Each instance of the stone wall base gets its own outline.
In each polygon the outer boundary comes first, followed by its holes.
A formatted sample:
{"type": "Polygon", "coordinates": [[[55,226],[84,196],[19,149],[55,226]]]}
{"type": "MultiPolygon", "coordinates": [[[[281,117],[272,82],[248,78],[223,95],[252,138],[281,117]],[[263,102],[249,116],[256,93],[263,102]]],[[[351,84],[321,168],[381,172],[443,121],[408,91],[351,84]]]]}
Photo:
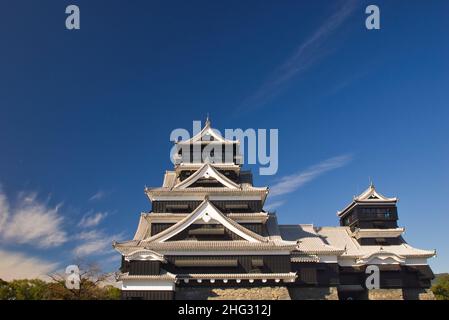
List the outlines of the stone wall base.
{"type": "MultiPolygon", "coordinates": [[[[176,288],[175,299],[180,300],[291,300],[339,300],[337,287],[292,287],[276,286],[270,287],[265,287],[180,287],[176,288]]],[[[365,297],[361,299],[378,300],[434,300],[435,298],[431,289],[405,288],[403,289],[374,289],[365,291],[365,297]]]]}
{"type": "Polygon", "coordinates": [[[292,300],[338,300],[338,292],[336,287],[290,287],[289,290],[290,296],[292,300]]]}
{"type": "Polygon", "coordinates": [[[176,288],[175,299],[178,300],[290,300],[289,292],[286,287],[277,286],[275,287],[250,287],[246,288],[238,287],[182,287],[176,288]]]}
{"type": "Polygon", "coordinates": [[[370,289],[372,290],[368,290],[368,299],[371,300],[404,300],[403,294],[403,290],[401,289],[370,289]]]}
{"type": "Polygon", "coordinates": [[[405,300],[435,300],[435,297],[433,293],[430,289],[417,288],[413,288],[409,289],[410,288],[404,288],[403,291],[403,295],[405,300]]]}

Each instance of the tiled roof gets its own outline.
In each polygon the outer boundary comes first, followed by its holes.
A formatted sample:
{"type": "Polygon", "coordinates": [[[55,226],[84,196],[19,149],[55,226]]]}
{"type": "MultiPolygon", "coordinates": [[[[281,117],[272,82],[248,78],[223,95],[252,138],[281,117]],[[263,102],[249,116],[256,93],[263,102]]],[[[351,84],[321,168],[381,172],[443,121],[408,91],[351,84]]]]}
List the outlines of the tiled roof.
{"type": "Polygon", "coordinates": [[[135,234],[133,240],[141,240],[145,238],[149,233],[150,229],[150,224],[144,214],[143,213],[140,217],[138,226],[135,234]]]}
{"type": "Polygon", "coordinates": [[[277,241],[282,241],[276,215],[270,213],[267,221],[265,225],[266,225],[268,236],[270,240],[277,241]]]}
{"type": "Polygon", "coordinates": [[[149,243],[139,242],[117,243],[114,245],[115,249],[125,255],[135,251],[138,249],[143,247],[157,252],[184,251],[189,252],[208,251],[212,250],[221,252],[226,251],[266,251],[293,250],[297,247],[295,243],[280,243],[272,241],[266,242],[250,242],[241,240],[227,241],[196,241],[188,240],[186,241],[154,242],[149,243]]]}
{"type": "MultiPolygon", "coordinates": [[[[183,163],[179,164],[176,168],[176,172],[178,172],[182,170],[197,170],[204,164],[201,162],[197,163],[183,163]]],[[[240,165],[239,165],[232,163],[214,163],[215,164],[213,165],[221,170],[232,170],[238,172],[240,172],[240,165]]]]}
{"type": "Polygon", "coordinates": [[[208,274],[178,274],[177,277],[179,279],[265,279],[269,280],[276,279],[296,279],[296,272],[290,272],[288,273],[240,273],[236,274],[232,273],[208,274]]]}
{"type": "Polygon", "coordinates": [[[130,275],[127,273],[119,275],[119,280],[185,280],[202,280],[206,279],[215,280],[232,280],[230,279],[239,280],[250,280],[254,279],[267,280],[288,280],[293,281],[297,278],[296,272],[282,273],[218,273],[186,274],[180,274],[176,275],[168,272],[160,275],[130,275]]]}
{"type": "Polygon", "coordinates": [[[292,252],[291,255],[291,262],[319,262],[320,260],[318,256],[313,254],[305,254],[301,252],[292,252]]]}
{"type": "Polygon", "coordinates": [[[176,183],[176,172],[172,171],[166,171],[165,176],[164,174],[164,179],[162,187],[171,189],[176,183]]]}
{"type": "Polygon", "coordinates": [[[182,181],[177,183],[173,188],[177,190],[181,189],[185,189],[203,177],[207,179],[210,178],[214,179],[219,182],[227,188],[232,189],[239,189],[239,185],[221,173],[211,164],[206,163],[189,177],[182,181]]]}
{"type": "Polygon", "coordinates": [[[362,238],[395,238],[400,236],[405,230],[404,228],[400,228],[380,229],[364,229],[356,228],[352,233],[351,235],[357,239],[362,238]]]}
{"type": "Polygon", "coordinates": [[[378,192],[373,184],[370,184],[370,185],[363,193],[353,199],[356,201],[364,201],[383,202],[396,202],[398,198],[394,197],[387,197],[383,195],[378,192]]]}
{"type": "Polygon", "coordinates": [[[340,217],[344,216],[348,212],[356,205],[359,203],[364,204],[377,204],[381,203],[394,204],[399,200],[396,197],[390,198],[383,195],[378,192],[372,182],[369,187],[365,191],[359,195],[354,197],[353,201],[342,210],[337,212],[337,215],[340,217]]]}
{"type": "Polygon", "coordinates": [[[417,257],[428,258],[434,256],[435,252],[433,251],[417,249],[405,243],[398,245],[389,245],[385,246],[375,245],[360,245],[351,235],[350,227],[322,227],[317,231],[319,235],[323,237],[327,242],[336,247],[342,248],[346,251],[342,255],[342,257],[361,257],[380,252],[396,254],[397,255],[407,257],[417,257]]]}
{"type": "Polygon", "coordinates": [[[340,247],[334,246],[327,242],[315,232],[313,225],[307,224],[301,225],[279,225],[280,232],[282,239],[289,241],[297,241],[298,245],[297,250],[302,252],[320,254],[330,253],[333,254],[340,254],[344,251],[340,247]]]}
{"type": "Polygon", "coordinates": [[[204,192],[208,193],[212,193],[219,192],[239,194],[243,192],[267,192],[269,188],[265,187],[255,187],[248,184],[243,184],[237,189],[232,189],[225,187],[191,187],[184,189],[170,189],[165,187],[147,188],[144,190],[148,193],[154,193],[158,192],[160,193],[164,192],[165,193],[175,194],[198,193],[204,192]]]}
{"type": "Polygon", "coordinates": [[[205,126],[204,126],[200,132],[199,132],[194,136],[189,139],[183,141],[179,141],[175,143],[178,144],[188,144],[201,142],[206,143],[216,143],[233,144],[237,144],[240,142],[237,140],[232,140],[226,139],[217,131],[212,128],[209,120],[206,120],[205,126]],[[214,138],[214,140],[206,139],[205,138],[206,136],[210,136],[214,138]]]}
{"type": "MultiPolygon", "coordinates": [[[[173,222],[177,222],[182,219],[189,215],[191,213],[156,213],[150,212],[152,213],[142,213],[148,221],[156,220],[160,219],[161,220],[169,220],[173,222]]],[[[233,219],[237,221],[241,220],[245,220],[263,221],[269,218],[267,212],[254,212],[252,213],[230,213],[224,214],[229,218],[233,219]]]]}
{"type": "Polygon", "coordinates": [[[129,273],[120,274],[118,278],[118,280],[175,280],[177,275],[167,272],[164,273],[159,275],[129,275],[129,273]]]}

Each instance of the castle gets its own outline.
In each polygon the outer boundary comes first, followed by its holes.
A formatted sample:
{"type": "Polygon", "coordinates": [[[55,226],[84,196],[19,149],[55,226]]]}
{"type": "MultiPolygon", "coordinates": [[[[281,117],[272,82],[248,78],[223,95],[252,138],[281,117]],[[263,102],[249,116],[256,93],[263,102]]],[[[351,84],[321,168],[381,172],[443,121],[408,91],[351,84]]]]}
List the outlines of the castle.
{"type": "Polygon", "coordinates": [[[122,257],[119,279],[122,283],[122,299],[431,299],[430,282],[434,276],[427,262],[436,252],[411,247],[403,238],[404,228],[398,227],[397,199],[381,195],[372,184],[338,213],[340,226],[318,227],[309,224],[279,225],[275,214],[262,209],[270,190],[266,187],[254,187],[252,173],[241,169],[239,141],[225,139],[211,128],[211,124],[208,119],[203,129],[191,139],[176,142],[175,168],[165,173],[161,187],[145,189],[145,193],[152,204],[152,210],[141,214],[136,233],[133,240],[112,244],[122,257]],[[369,288],[366,283],[368,266],[374,266],[379,275],[378,288],[369,288]],[[194,148],[202,151],[211,146],[214,154],[194,156],[194,148]]]}

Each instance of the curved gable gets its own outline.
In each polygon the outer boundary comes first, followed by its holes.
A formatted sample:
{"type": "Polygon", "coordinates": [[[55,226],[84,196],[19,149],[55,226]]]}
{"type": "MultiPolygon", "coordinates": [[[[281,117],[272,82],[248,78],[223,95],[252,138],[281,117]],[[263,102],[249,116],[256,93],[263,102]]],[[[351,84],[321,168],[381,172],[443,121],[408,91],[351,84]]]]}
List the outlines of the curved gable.
{"type": "Polygon", "coordinates": [[[378,251],[362,257],[358,259],[357,263],[370,264],[404,264],[405,262],[405,257],[402,256],[395,253],[381,250],[379,251],[378,251]]]}
{"type": "Polygon", "coordinates": [[[232,189],[239,189],[239,185],[223,175],[210,164],[205,164],[188,178],[174,186],[173,189],[185,189],[192,185],[200,179],[214,179],[221,184],[226,187],[232,189]]]}
{"type": "Polygon", "coordinates": [[[222,136],[215,130],[211,127],[210,122],[211,121],[207,120],[204,127],[201,131],[191,138],[190,139],[178,142],[178,144],[186,144],[197,143],[203,141],[211,141],[210,137],[211,139],[212,137],[214,141],[218,141],[224,143],[238,143],[238,141],[228,140],[226,139],[222,136]],[[207,137],[209,138],[204,138],[207,137]]]}
{"type": "Polygon", "coordinates": [[[194,223],[198,221],[206,224],[210,223],[217,224],[217,223],[222,225],[245,240],[251,242],[262,242],[267,240],[265,238],[245,228],[234,221],[228,218],[224,215],[211,203],[207,200],[204,200],[192,213],[174,225],[163,231],[141,242],[164,242],[170,239],[194,223]]]}

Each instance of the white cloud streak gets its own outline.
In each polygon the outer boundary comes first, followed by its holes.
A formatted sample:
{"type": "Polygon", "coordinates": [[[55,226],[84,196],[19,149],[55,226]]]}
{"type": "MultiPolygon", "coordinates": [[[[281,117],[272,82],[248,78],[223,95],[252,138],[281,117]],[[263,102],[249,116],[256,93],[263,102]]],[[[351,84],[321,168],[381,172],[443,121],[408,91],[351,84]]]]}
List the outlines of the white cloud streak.
{"type": "Polygon", "coordinates": [[[2,231],[7,220],[9,216],[9,204],[5,194],[2,191],[1,184],[0,187],[0,235],[2,231]]]}
{"type": "Polygon", "coordinates": [[[21,193],[17,203],[11,212],[9,212],[9,205],[5,194],[0,189],[0,237],[5,241],[13,242],[16,244],[29,244],[37,247],[44,248],[55,247],[60,245],[67,241],[67,233],[62,229],[63,221],[63,217],[59,214],[60,204],[52,208],[42,202],[38,201],[35,193],[21,193]]]}
{"type": "Polygon", "coordinates": [[[73,255],[78,258],[82,258],[93,255],[101,255],[109,253],[112,251],[112,241],[122,238],[122,234],[111,235],[113,236],[108,236],[98,231],[94,230],[89,232],[83,232],[77,235],[76,238],[84,241],[72,250],[73,255]]]}
{"type": "Polygon", "coordinates": [[[341,155],[326,160],[310,167],[304,171],[291,175],[283,177],[275,184],[270,188],[270,196],[274,197],[286,194],[293,192],[307,183],[313,180],[319,176],[327,172],[344,166],[348,164],[353,158],[349,155],[341,155]]]}
{"type": "Polygon", "coordinates": [[[286,201],[284,200],[278,200],[280,201],[269,202],[266,206],[265,204],[265,209],[269,211],[271,211],[277,208],[282,206],[286,201]]]}
{"type": "Polygon", "coordinates": [[[58,264],[32,257],[19,253],[1,250],[0,251],[0,278],[4,280],[9,281],[15,279],[23,279],[42,278],[46,278],[45,276],[52,272],[57,268],[58,264]]]}
{"type": "Polygon", "coordinates": [[[100,190],[88,199],[90,200],[88,201],[94,201],[103,199],[106,195],[106,192],[102,191],[104,190],[100,190]]]}
{"type": "Polygon", "coordinates": [[[81,227],[85,228],[94,227],[98,225],[103,219],[107,217],[108,213],[106,212],[97,212],[99,213],[92,214],[88,214],[84,216],[81,220],[78,225],[81,227]]]}
{"type": "Polygon", "coordinates": [[[267,101],[280,92],[285,84],[292,78],[300,75],[314,65],[328,53],[325,47],[326,41],[331,35],[337,31],[350,16],[357,6],[357,1],[353,0],[349,0],[344,2],[321,26],[304,41],[300,44],[292,55],[274,71],[271,75],[259,88],[256,92],[245,100],[243,104],[246,108],[257,107],[264,105],[267,101]]]}
{"type": "MultiPolygon", "coordinates": [[[[46,203],[38,200],[36,193],[20,193],[16,201],[11,206],[6,194],[2,190],[0,185],[0,245],[12,244],[17,245],[25,244],[40,248],[57,247],[69,241],[74,243],[75,247],[70,251],[75,258],[84,258],[88,256],[103,256],[114,253],[111,242],[124,238],[122,234],[109,235],[94,228],[100,224],[107,216],[108,212],[87,213],[77,225],[81,228],[79,233],[69,235],[63,228],[64,219],[60,213],[61,204],[51,207],[46,203]]],[[[6,280],[41,277],[48,274],[56,269],[58,264],[22,253],[6,251],[0,248],[0,277],[6,280]]]]}

